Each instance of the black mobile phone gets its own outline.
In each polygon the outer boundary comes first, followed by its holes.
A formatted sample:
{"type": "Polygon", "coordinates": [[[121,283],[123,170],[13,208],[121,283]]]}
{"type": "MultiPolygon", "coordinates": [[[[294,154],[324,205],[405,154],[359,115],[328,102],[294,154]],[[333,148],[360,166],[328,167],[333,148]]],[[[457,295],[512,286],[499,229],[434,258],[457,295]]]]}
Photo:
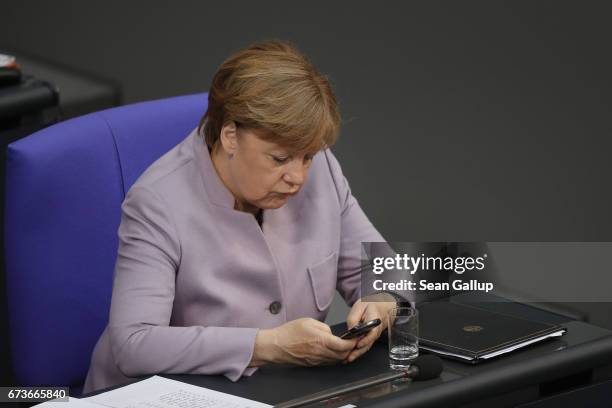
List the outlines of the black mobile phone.
{"type": "Polygon", "coordinates": [[[377,318],[364,323],[359,324],[353,327],[349,330],[340,336],[340,338],[345,339],[352,339],[358,337],[367,333],[372,329],[377,326],[381,324],[381,319],[377,318]]]}

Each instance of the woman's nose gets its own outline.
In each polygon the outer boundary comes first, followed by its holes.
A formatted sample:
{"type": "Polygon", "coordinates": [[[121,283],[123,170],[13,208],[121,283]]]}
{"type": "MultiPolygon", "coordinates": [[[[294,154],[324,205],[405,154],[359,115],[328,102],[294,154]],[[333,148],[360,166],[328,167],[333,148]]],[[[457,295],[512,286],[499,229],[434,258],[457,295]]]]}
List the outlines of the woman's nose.
{"type": "Polygon", "coordinates": [[[308,166],[304,165],[301,160],[293,160],[289,165],[288,169],[284,176],[284,179],[288,184],[300,186],[304,183],[308,170],[308,166]]]}

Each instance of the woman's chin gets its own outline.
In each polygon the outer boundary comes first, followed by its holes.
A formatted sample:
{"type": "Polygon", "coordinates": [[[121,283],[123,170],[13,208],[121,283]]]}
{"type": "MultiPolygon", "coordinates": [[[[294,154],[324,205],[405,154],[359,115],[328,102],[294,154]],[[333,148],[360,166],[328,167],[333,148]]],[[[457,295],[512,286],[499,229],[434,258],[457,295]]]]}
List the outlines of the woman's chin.
{"type": "Polygon", "coordinates": [[[290,195],[276,195],[270,198],[269,198],[263,203],[259,206],[258,207],[263,209],[266,210],[272,209],[276,209],[280,208],[286,204],[290,195]]]}

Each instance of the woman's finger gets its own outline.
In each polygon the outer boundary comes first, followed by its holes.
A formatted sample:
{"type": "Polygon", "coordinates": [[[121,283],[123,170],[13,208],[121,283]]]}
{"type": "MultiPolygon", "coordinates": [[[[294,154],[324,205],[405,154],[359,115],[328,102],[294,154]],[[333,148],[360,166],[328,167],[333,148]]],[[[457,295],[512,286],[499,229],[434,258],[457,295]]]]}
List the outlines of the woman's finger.
{"type": "Polygon", "coordinates": [[[351,362],[362,356],[364,354],[372,347],[372,342],[364,347],[357,349],[353,350],[347,357],[346,360],[347,362],[351,362]]]}
{"type": "Polygon", "coordinates": [[[358,339],[342,339],[339,337],[330,334],[329,336],[324,336],[324,345],[331,350],[338,352],[347,352],[355,348],[357,343],[358,339]]]}
{"type": "Polygon", "coordinates": [[[363,318],[366,309],[366,305],[362,302],[358,300],[353,306],[348,314],[346,322],[349,329],[355,326],[361,322],[363,318]]]}
{"type": "Polygon", "coordinates": [[[377,326],[371,330],[357,342],[356,346],[358,349],[370,344],[374,343],[376,339],[378,339],[380,335],[382,330],[380,326],[377,326]]]}

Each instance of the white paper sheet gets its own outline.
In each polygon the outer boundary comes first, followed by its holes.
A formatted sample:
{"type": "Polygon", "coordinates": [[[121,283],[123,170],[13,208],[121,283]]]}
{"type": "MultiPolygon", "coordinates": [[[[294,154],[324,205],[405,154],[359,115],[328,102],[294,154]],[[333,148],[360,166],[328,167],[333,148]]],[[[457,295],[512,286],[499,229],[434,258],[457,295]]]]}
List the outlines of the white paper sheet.
{"type": "Polygon", "coordinates": [[[148,379],[84,399],[90,402],[116,408],[206,408],[210,407],[221,408],[261,408],[273,406],[232,395],[157,376],[154,376],[148,379]]]}

